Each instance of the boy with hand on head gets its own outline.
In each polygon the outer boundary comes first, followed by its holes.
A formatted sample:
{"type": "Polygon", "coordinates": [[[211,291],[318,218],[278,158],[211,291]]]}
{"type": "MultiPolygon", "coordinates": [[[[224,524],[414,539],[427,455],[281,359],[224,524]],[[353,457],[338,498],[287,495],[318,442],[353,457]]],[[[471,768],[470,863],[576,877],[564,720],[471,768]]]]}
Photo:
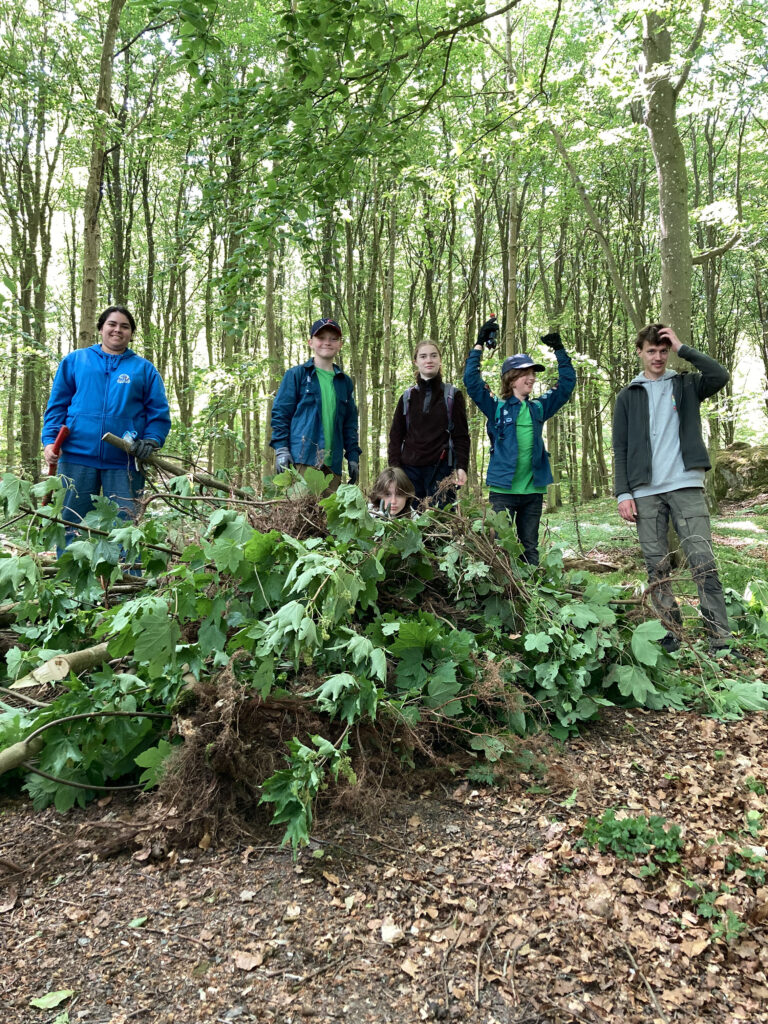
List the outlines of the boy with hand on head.
{"type": "Polygon", "coordinates": [[[700,402],[721,390],[729,380],[729,372],[713,358],[681,343],[674,330],[659,323],[646,326],[637,336],[636,346],[642,370],[617,396],[613,420],[614,476],[619,515],[627,522],[635,523],[649,578],[651,599],[662,623],[669,631],[660,644],[668,651],[678,650],[682,617],[669,580],[668,524],[671,517],[695,582],[712,654],[729,654],[730,634],[724,597],[712,551],[710,518],[704,491],[705,472],[710,468],[710,459],[701,433],[700,402]],[[679,374],[666,366],[670,348],[694,366],[697,372],[679,374]]]}
{"type": "Polygon", "coordinates": [[[360,450],[358,435],[358,411],[355,403],[353,382],[334,361],[343,344],[341,328],[333,319],[321,318],[311,325],[309,343],[313,356],[302,364],[291,368],[284,374],[273,404],[271,423],[272,434],[270,445],[276,452],[276,470],[281,473],[293,464],[302,474],[307,467],[317,468],[329,477],[329,491],[335,491],[341,482],[342,460],[346,456],[348,467],[348,480],[352,485],[358,481],[360,450]]]}

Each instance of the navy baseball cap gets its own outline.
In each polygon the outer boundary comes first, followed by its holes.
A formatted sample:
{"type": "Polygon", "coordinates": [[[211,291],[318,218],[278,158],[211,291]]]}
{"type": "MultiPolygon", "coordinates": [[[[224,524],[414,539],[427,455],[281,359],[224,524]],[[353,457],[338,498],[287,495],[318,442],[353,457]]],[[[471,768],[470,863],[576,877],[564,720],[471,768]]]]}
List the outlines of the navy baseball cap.
{"type": "Polygon", "coordinates": [[[511,356],[504,360],[501,370],[502,376],[509,371],[514,370],[519,370],[530,369],[537,372],[545,371],[546,367],[541,364],[535,363],[528,354],[524,353],[511,356]]]}
{"type": "Polygon", "coordinates": [[[315,321],[312,325],[310,331],[310,338],[314,337],[320,331],[324,329],[330,329],[336,331],[340,337],[343,334],[341,328],[337,322],[329,318],[322,318],[315,321]]]}

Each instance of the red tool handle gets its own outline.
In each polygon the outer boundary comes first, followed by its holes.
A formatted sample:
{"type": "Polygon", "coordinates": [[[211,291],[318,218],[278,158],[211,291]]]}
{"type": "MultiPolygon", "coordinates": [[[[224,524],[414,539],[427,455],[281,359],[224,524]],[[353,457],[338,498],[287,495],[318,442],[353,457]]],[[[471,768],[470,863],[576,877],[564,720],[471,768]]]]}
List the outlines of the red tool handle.
{"type": "MultiPolygon", "coordinates": [[[[57,461],[61,453],[61,447],[68,437],[70,433],[69,427],[62,426],[58,432],[53,447],[53,451],[57,461]]],[[[48,475],[50,476],[55,475],[57,467],[57,462],[49,463],[48,470],[48,475]]]]}
{"type": "MultiPolygon", "coordinates": [[[[67,426],[62,426],[59,430],[55,439],[53,447],[53,452],[56,457],[56,461],[48,464],[48,477],[56,475],[58,459],[61,453],[61,447],[71,433],[67,426]]],[[[50,492],[44,496],[42,503],[43,507],[48,504],[52,495],[50,492]]]]}

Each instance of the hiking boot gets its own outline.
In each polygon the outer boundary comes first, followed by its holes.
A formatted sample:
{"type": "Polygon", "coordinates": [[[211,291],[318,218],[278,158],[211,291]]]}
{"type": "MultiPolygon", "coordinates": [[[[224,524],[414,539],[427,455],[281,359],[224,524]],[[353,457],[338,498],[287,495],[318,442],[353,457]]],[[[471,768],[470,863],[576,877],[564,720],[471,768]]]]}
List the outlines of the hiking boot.
{"type": "Polygon", "coordinates": [[[711,641],[709,645],[709,653],[710,657],[718,659],[727,659],[734,662],[747,662],[746,656],[731,646],[730,643],[725,643],[721,641],[711,641]]]}
{"type": "Polygon", "coordinates": [[[660,645],[666,652],[671,653],[680,649],[680,641],[673,633],[667,632],[664,637],[661,638],[660,645]]]}

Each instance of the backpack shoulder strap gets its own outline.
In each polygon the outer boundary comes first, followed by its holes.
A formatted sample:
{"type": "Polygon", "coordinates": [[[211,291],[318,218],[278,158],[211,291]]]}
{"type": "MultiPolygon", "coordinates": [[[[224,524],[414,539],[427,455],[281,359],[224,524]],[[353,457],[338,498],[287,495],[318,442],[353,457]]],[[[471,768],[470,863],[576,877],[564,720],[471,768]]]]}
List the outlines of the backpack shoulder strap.
{"type": "Polygon", "coordinates": [[[456,390],[455,386],[451,384],[443,382],[442,386],[443,390],[444,399],[446,407],[448,420],[448,430],[450,434],[453,430],[453,412],[456,390]]]}
{"type": "Polygon", "coordinates": [[[403,406],[403,412],[406,422],[406,430],[410,431],[409,406],[410,396],[416,385],[412,385],[404,391],[402,396],[403,406]]]}

